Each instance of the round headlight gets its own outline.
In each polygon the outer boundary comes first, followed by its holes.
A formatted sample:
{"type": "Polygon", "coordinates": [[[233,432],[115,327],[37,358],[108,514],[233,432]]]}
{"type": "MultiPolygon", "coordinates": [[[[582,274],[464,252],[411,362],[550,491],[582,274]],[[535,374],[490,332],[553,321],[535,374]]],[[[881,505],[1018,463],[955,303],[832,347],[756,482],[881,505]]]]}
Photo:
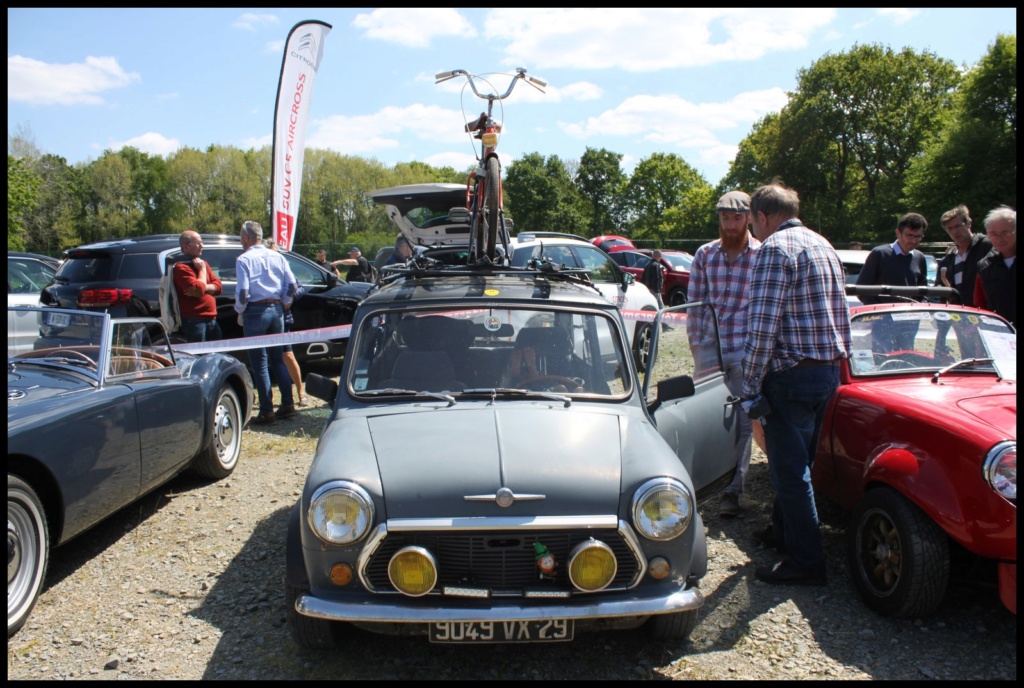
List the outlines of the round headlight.
{"type": "Polygon", "coordinates": [[[368,494],[357,484],[345,481],[336,481],[323,486],[314,493],[308,512],[309,525],[317,536],[328,543],[339,545],[347,545],[358,541],[367,533],[373,521],[374,511],[372,502],[368,494]]]}
{"type": "Polygon", "coordinates": [[[660,478],[649,481],[640,487],[635,494],[632,506],[633,524],[641,534],[649,539],[663,541],[674,539],[683,533],[690,525],[694,510],[693,499],[688,489],[680,482],[667,478],[660,478]]]}
{"type": "Polygon", "coordinates": [[[986,479],[993,489],[1007,499],[1016,500],[1016,442],[1004,442],[995,446],[988,454],[985,461],[983,470],[986,479]]]}
{"type": "Polygon", "coordinates": [[[574,586],[584,592],[595,592],[605,589],[612,581],[617,571],[617,562],[614,554],[610,547],[604,543],[596,540],[590,539],[576,546],[570,553],[569,568],[569,577],[574,586]]]}
{"type": "Polygon", "coordinates": [[[388,576],[393,586],[405,595],[417,597],[427,594],[432,590],[436,583],[438,575],[436,561],[432,554],[424,548],[417,546],[409,546],[401,549],[392,556],[388,566],[388,576]]]}

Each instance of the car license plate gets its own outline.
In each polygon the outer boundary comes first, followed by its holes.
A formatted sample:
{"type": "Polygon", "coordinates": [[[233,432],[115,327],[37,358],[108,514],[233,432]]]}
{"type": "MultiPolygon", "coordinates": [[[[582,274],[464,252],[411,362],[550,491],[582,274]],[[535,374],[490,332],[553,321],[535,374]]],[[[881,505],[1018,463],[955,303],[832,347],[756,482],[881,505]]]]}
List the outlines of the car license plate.
{"type": "Polygon", "coordinates": [[[70,325],[70,314],[62,313],[45,313],[45,325],[56,327],[66,327],[70,325]]]}
{"type": "Polygon", "coordinates": [[[530,642],[555,642],[572,640],[574,632],[574,621],[565,619],[551,619],[532,621],[438,622],[430,624],[430,641],[434,643],[507,643],[530,642]]]}

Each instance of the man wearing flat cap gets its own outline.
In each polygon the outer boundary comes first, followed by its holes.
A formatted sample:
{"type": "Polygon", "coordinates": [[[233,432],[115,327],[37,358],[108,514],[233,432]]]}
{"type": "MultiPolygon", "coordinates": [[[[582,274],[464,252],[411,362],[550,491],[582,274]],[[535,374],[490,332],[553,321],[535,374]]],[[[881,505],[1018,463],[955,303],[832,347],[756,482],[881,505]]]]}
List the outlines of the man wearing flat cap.
{"type": "MultiPolygon", "coordinates": [[[[749,195],[739,190],[726,192],[719,200],[716,207],[719,223],[719,238],[703,245],[696,251],[690,272],[688,302],[701,301],[712,304],[719,320],[719,338],[727,386],[732,396],[741,397],[743,381],[742,361],[747,330],[747,309],[751,271],[760,242],[749,233],[749,195]]],[[[718,512],[725,517],[734,517],[740,514],[739,498],[742,493],[751,457],[752,423],[746,413],[739,413],[740,441],[737,447],[737,469],[733,482],[723,491],[718,512]]],[[[709,309],[702,318],[690,317],[695,326],[690,333],[691,346],[712,345],[713,341],[701,341],[713,337],[714,329],[709,309]]]]}
{"type": "Polygon", "coordinates": [[[373,278],[371,269],[367,259],[362,256],[360,249],[356,246],[352,246],[349,250],[349,258],[341,259],[332,262],[332,265],[339,265],[350,266],[345,279],[349,282],[373,282],[373,278]]]}

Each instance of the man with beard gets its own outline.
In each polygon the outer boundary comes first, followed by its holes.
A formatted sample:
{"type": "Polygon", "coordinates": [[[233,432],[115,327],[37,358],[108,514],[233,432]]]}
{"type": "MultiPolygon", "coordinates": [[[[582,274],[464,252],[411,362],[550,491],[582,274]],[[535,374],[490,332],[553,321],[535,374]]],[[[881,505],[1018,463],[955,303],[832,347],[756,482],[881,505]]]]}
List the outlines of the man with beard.
{"type": "MultiPolygon", "coordinates": [[[[747,327],[747,312],[750,278],[754,260],[760,242],[749,234],[749,195],[741,191],[730,191],[720,198],[717,205],[720,237],[698,248],[691,266],[688,297],[691,302],[701,301],[712,304],[718,317],[723,366],[726,376],[726,384],[731,394],[737,397],[742,396],[743,374],[742,364],[747,327]]],[[[739,500],[751,459],[752,423],[746,413],[739,413],[740,429],[740,441],[737,448],[737,470],[732,483],[724,490],[719,506],[719,515],[732,518],[739,515],[741,511],[739,500]]],[[[700,326],[701,333],[709,335],[714,331],[705,323],[700,326]]],[[[695,342],[695,332],[691,332],[691,344],[695,342]]]]}

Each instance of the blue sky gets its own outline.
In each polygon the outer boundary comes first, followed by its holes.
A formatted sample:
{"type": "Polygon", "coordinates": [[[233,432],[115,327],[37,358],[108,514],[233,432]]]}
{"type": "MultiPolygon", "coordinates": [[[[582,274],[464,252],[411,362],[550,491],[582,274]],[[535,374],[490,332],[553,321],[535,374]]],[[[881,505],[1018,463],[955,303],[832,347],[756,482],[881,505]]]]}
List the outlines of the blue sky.
{"type": "MultiPolygon", "coordinates": [[[[466,116],[478,114],[485,102],[461,93],[462,79],[435,86],[434,73],[459,68],[474,73],[500,72],[522,67],[550,82],[543,95],[520,83],[505,104],[500,152],[506,162],[528,152],[577,160],[589,146],[622,153],[625,172],[653,153],[678,153],[713,185],[724,176],[739,144],[759,118],[782,108],[799,72],[821,57],[865,43],[926,50],[965,66],[976,64],[999,33],[1016,34],[1015,8],[763,9],[139,9],[8,9],[8,135],[28,132],[41,151],[62,156],[71,164],[96,159],[103,151],[129,145],[164,157],[183,147],[203,149],[214,144],[251,148],[270,144],[284,41],[293,25],[312,18],[332,25],[313,92],[306,145],[393,163],[415,160],[464,169],[474,161],[472,144],[462,128],[466,116]]],[[[491,81],[503,93],[509,80],[499,75],[491,81]]]]}

